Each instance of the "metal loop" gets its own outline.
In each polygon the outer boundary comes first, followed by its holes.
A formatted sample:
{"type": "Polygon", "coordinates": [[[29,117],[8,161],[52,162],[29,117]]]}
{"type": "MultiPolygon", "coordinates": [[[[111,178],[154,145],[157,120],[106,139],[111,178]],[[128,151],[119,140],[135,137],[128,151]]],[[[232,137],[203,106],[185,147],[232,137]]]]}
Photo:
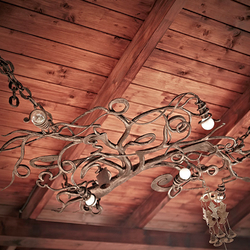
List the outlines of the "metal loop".
{"type": "Polygon", "coordinates": [[[32,97],[31,91],[26,87],[21,87],[24,89],[20,90],[19,88],[19,92],[22,98],[26,99],[26,100],[32,97]],[[29,94],[27,95],[26,95],[22,92],[25,91],[29,94]]]}
{"type": "Polygon", "coordinates": [[[10,80],[9,83],[8,88],[9,86],[9,89],[13,91],[14,89],[17,90],[17,89],[16,85],[14,81],[10,80]]]}
{"type": "Polygon", "coordinates": [[[15,83],[17,88],[20,90],[24,90],[24,88],[22,84],[20,84],[22,83],[17,80],[15,83]]]}
{"type": "Polygon", "coordinates": [[[12,95],[9,99],[9,104],[13,107],[18,107],[20,102],[19,101],[18,97],[17,97],[13,95],[13,97],[12,95]],[[15,101],[15,103],[12,102],[15,101]]]}
{"type": "Polygon", "coordinates": [[[3,74],[7,74],[5,75],[12,74],[13,74],[14,70],[14,66],[13,65],[10,61],[6,61],[2,58],[0,56],[0,65],[2,68],[1,70],[0,68],[0,72],[3,74]]]}

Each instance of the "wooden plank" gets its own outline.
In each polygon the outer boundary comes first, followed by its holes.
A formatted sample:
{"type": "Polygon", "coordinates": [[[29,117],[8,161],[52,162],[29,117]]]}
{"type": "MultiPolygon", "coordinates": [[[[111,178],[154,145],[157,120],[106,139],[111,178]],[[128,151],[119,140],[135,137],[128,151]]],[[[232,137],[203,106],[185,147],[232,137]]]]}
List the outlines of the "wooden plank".
{"type": "Polygon", "coordinates": [[[243,219],[248,216],[250,212],[250,193],[248,193],[245,198],[238,203],[234,208],[229,211],[229,217],[228,219],[232,228],[236,229],[239,222],[240,223],[243,219]]]}
{"type": "MultiPolygon", "coordinates": [[[[71,224],[18,219],[14,218],[4,218],[0,217],[1,227],[0,244],[7,245],[18,245],[20,247],[24,247],[37,246],[47,248],[74,249],[79,248],[84,242],[99,242],[120,243],[142,245],[173,247],[186,247],[192,249],[200,248],[211,249],[211,245],[209,244],[207,235],[201,234],[175,233],[148,230],[119,228],[115,227],[105,227],[71,224]],[[50,244],[47,243],[49,239],[50,244]]],[[[236,249],[240,246],[241,249],[248,249],[249,238],[245,238],[239,237],[238,240],[230,244],[230,249],[236,249]]]]}
{"type": "MultiPolygon", "coordinates": [[[[162,107],[168,105],[169,103],[176,95],[164,91],[164,92],[153,89],[140,86],[133,84],[131,84],[127,89],[123,95],[123,98],[127,99],[130,102],[132,102],[136,104],[145,105],[154,104],[155,107],[162,107]]],[[[211,103],[209,102],[212,100],[205,100],[207,99],[203,100],[206,101],[210,111],[216,119],[221,117],[228,109],[224,107],[218,106],[211,103]]],[[[193,104],[192,107],[188,106],[188,107],[192,108],[196,108],[193,104]]]]}
{"type": "Polygon", "coordinates": [[[152,8],[155,1],[153,0],[129,0],[125,1],[121,0],[116,1],[98,0],[99,1],[93,0],[87,0],[87,1],[116,11],[135,17],[140,19],[145,20],[152,8]]]}
{"type": "MultiPolygon", "coordinates": [[[[104,82],[106,78],[102,76],[77,69],[72,68],[69,66],[64,66],[48,62],[42,61],[38,59],[28,57],[0,50],[0,53],[3,58],[12,62],[15,67],[15,71],[18,80],[19,75],[30,78],[68,87],[69,86],[74,89],[84,90],[93,93],[97,93],[104,82]]],[[[6,85],[7,87],[7,80],[6,85]]]]}
{"type": "Polygon", "coordinates": [[[31,57],[36,58],[57,64],[90,72],[105,76],[109,75],[111,71],[116,64],[117,60],[112,58],[91,52],[79,49],[62,44],[23,33],[6,28],[0,27],[0,32],[1,36],[0,45],[1,49],[31,57]],[[27,41],[29,41],[29,46],[27,46],[27,41]]]}
{"type": "Polygon", "coordinates": [[[139,206],[137,208],[126,220],[122,226],[126,227],[135,228],[144,228],[147,224],[161,209],[163,207],[170,201],[170,199],[167,194],[168,193],[157,193],[157,195],[154,191],[149,198],[148,198],[139,206]]]}
{"type": "Polygon", "coordinates": [[[208,0],[210,1],[202,0],[191,0],[186,3],[185,8],[198,13],[204,16],[206,16],[216,20],[220,21],[247,31],[250,31],[249,21],[248,17],[249,13],[249,9],[248,6],[250,6],[249,0],[230,1],[224,0],[208,0]],[[246,4],[248,7],[238,3],[236,2],[241,2],[246,4]]]}
{"type": "MultiPolygon", "coordinates": [[[[63,215],[54,211],[49,210],[45,208],[38,217],[37,219],[41,221],[45,221],[58,222],[66,223],[94,225],[107,226],[112,226],[116,227],[120,225],[124,218],[124,214],[114,214],[112,213],[104,215],[103,213],[98,216],[94,216],[89,213],[86,213],[79,211],[79,207],[75,206],[74,208],[67,209],[63,211],[63,215]]],[[[58,204],[56,208],[60,207],[58,204]]]]}
{"type": "Polygon", "coordinates": [[[189,79],[215,86],[241,93],[246,89],[249,83],[250,78],[227,70],[224,70],[215,66],[209,65],[205,63],[196,61],[196,60],[180,56],[176,54],[169,53],[158,49],[155,49],[145,63],[144,66],[155,69],[188,79],[189,79]]]}
{"type": "MultiPolygon", "coordinates": [[[[2,115],[6,115],[6,117],[0,117],[1,122],[2,121],[1,125],[7,125],[13,128],[31,129],[33,130],[40,131],[31,123],[24,123],[23,119],[28,116],[33,109],[33,105],[20,98],[21,105],[16,109],[15,109],[8,104],[8,100],[11,95],[11,93],[4,92],[0,91],[0,102],[2,109],[0,112],[2,115]],[[9,112],[17,115],[15,123],[13,123],[12,119],[7,119],[7,117],[11,117],[10,114],[6,114],[9,112]],[[17,124],[21,125],[19,128],[17,124]]],[[[52,101],[48,101],[41,99],[36,98],[37,103],[41,103],[44,108],[53,115],[53,120],[56,124],[56,122],[69,122],[73,121],[76,117],[80,115],[87,110],[58,103],[53,103],[52,101]],[[64,114],[67,113],[67,116],[64,114]]]]}
{"type": "Polygon", "coordinates": [[[15,250],[16,248],[16,246],[12,246],[2,247],[0,245],[0,249],[3,250],[15,250]]]}
{"type": "Polygon", "coordinates": [[[133,82],[133,83],[150,88],[150,89],[154,89],[162,91],[166,90],[168,92],[172,94],[177,95],[188,92],[192,92],[196,94],[204,101],[208,100],[213,104],[225,107],[230,107],[232,103],[238,98],[239,98],[240,94],[235,92],[213,86],[205,84],[170,74],[156,70],[143,67],[137,75],[133,82]],[[215,93],[220,93],[219,98],[214,98],[215,93]]]}
{"type": "MultiPolygon", "coordinates": [[[[225,127],[224,125],[222,129],[216,131],[213,135],[213,136],[224,135],[235,137],[237,131],[241,128],[243,124],[247,126],[249,126],[250,110],[250,85],[243,94],[233,103],[231,107],[221,118],[221,123],[225,123],[225,127]]],[[[204,158],[202,161],[203,164],[206,164],[209,160],[209,158],[204,158]]],[[[212,143],[220,143],[221,141],[216,140],[218,141],[212,141],[212,143]]]]}
{"type": "MultiPolygon", "coordinates": [[[[139,30],[110,75],[98,94],[98,98],[93,102],[93,106],[105,106],[114,98],[122,96],[122,94],[136,75],[143,64],[155,47],[158,42],[166,31],[173,20],[184,4],[184,0],[177,0],[179,1],[171,0],[167,1],[163,0],[158,0],[154,6],[148,17],[139,30]]],[[[76,157],[80,155],[83,150],[79,147],[72,152],[68,152],[71,157],[76,157]]],[[[29,201],[37,206],[42,198],[37,196],[29,201]]],[[[86,123],[93,118],[90,116],[88,121],[85,120],[86,123]]],[[[27,216],[32,213],[32,211],[28,211],[27,216]]],[[[100,115],[94,114],[98,117],[100,115]]],[[[39,214],[41,209],[37,214],[39,214]]]]}
{"type": "Polygon", "coordinates": [[[28,1],[28,2],[20,0],[9,0],[8,2],[43,14],[55,17],[59,19],[63,20],[79,25],[87,27],[120,37],[122,37],[131,40],[134,36],[141,25],[142,21],[136,18],[105,8],[89,3],[85,1],[77,0],[69,0],[65,3],[60,1],[53,2],[53,1],[48,2],[45,0],[39,1],[41,0],[28,1]]]}
{"type": "MultiPolygon", "coordinates": [[[[54,105],[59,104],[71,107],[72,111],[76,110],[75,119],[79,113],[80,109],[84,110],[88,109],[96,94],[90,92],[84,91],[79,90],[68,87],[58,85],[32,79],[24,77],[18,76],[18,80],[25,85],[24,86],[28,88],[32,93],[33,98],[38,102],[38,100],[43,100],[55,103],[54,105]]],[[[11,92],[8,88],[8,83],[5,76],[1,75],[0,80],[5,79],[6,83],[1,85],[0,90],[3,90],[7,92],[1,91],[0,99],[5,99],[5,96],[11,96],[11,92]]],[[[27,105],[29,102],[21,98],[19,94],[17,94],[20,98],[20,102],[26,102],[27,105]]],[[[6,99],[6,104],[8,104],[8,99],[6,99]]],[[[29,105],[30,109],[33,106],[29,105]]],[[[8,106],[13,109],[9,104],[8,106]]],[[[73,113],[71,116],[72,117],[73,113]]]]}
{"type": "Polygon", "coordinates": [[[250,75],[250,57],[248,56],[232,50],[204,41],[188,36],[172,30],[168,30],[159,43],[158,42],[157,48],[165,50],[172,53],[181,55],[182,56],[212,65],[241,74],[248,76],[250,75]]]}
{"type": "MultiPolygon", "coordinates": [[[[147,230],[158,230],[162,231],[181,232],[185,232],[188,230],[189,233],[199,233],[206,230],[207,228],[206,224],[203,222],[204,223],[187,222],[183,222],[181,221],[175,222],[171,220],[158,220],[154,219],[150,221],[144,229],[147,230]]],[[[208,237],[208,234],[204,234],[207,235],[208,237]]]]}
{"type": "Polygon", "coordinates": [[[78,48],[83,49],[94,52],[104,55],[119,59],[122,54],[129,43],[129,41],[121,38],[116,38],[115,36],[107,34],[72,23],[61,20],[28,10],[4,3],[0,3],[0,8],[2,11],[0,18],[0,22],[2,26],[15,30],[21,31],[26,33],[44,38],[78,48]],[[13,18],[9,18],[10,15],[13,18]]]}
{"type": "MultiPolygon", "coordinates": [[[[224,47],[230,49],[246,54],[250,55],[250,50],[249,46],[250,40],[250,33],[244,31],[225,24],[197,14],[186,10],[182,10],[171,26],[171,29],[187,35],[219,45],[224,47]]],[[[227,6],[226,2],[223,3],[227,6]]],[[[221,14],[222,9],[220,9],[221,14]]],[[[232,1],[229,2],[232,3],[232,1]]]]}
{"type": "MultiPolygon", "coordinates": [[[[164,206],[169,200],[168,195],[167,197],[165,193],[155,193],[153,198],[151,198],[152,196],[136,209],[135,211],[127,221],[125,225],[133,227],[143,227],[152,219],[155,214],[157,214],[162,207],[162,206],[157,205],[163,203],[164,206]],[[146,213],[145,211],[147,207],[148,207],[152,208],[146,213]],[[139,216],[142,215],[144,216],[139,216]]],[[[247,90],[223,116],[225,119],[222,119],[223,123],[226,119],[229,123],[225,126],[227,126],[223,131],[225,134],[233,128],[238,122],[242,122],[242,116],[243,118],[246,112],[250,113],[250,105],[250,86],[247,90]]]]}
{"type": "Polygon", "coordinates": [[[238,0],[235,2],[238,2],[244,4],[248,6],[250,6],[250,4],[249,0],[238,0]]]}
{"type": "Polygon", "coordinates": [[[172,0],[164,1],[158,0],[155,5],[148,17],[130,44],[103,86],[98,94],[98,98],[96,100],[93,104],[93,106],[105,106],[113,99],[121,96],[126,89],[134,78],[155,47],[158,42],[165,33],[168,28],[172,22],[174,18],[180,10],[183,4],[183,0],[176,1],[172,0]]]}

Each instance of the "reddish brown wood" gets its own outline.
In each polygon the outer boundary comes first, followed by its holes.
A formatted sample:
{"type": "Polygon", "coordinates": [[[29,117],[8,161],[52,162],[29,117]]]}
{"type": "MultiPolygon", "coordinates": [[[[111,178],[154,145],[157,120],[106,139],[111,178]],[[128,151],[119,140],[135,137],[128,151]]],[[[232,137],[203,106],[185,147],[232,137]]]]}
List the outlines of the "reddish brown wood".
{"type": "MultiPolygon", "coordinates": [[[[45,187],[44,189],[37,187],[39,186],[34,186],[35,189],[33,193],[30,193],[30,196],[27,204],[23,209],[21,215],[22,218],[26,219],[30,218],[34,219],[38,217],[40,213],[40,212],[44,207],[53,194],[53,191],[47,189],[45,193],[45,187]],[[30,201],[35,201],[34,200],[38,203],[36,203],[30,201]]],[[[47,183],[49,183],[51,184],[52,182],[48,180],[47,175],[45,178],[47,183]]]]}
{"type": "Polygon", "coordinates": [[[246,217],[250,212],[250,193],[248,193],[244,199],[237,204],[234,208],[229,211],[229,217],[228,217],[230,225],[232,228],[236,228],[238,223],[246,217]]]}
{"type": "Polygon", "coordinates": [[[166,205],[170,200],[170,199],[167,194],[168,193],[161,193],[153,192],[151,196],[142,203],[125,222],[123,225],[125,227],[138,228],[142,228],[147,225],[148,222],[166,205]]]}
{"type": "MultiPolygon", "coordinates": [[[[150,246],[159,246],[172,247],[186,247],[192,249],[199,248],[208,249],[212,249],[211,245],[208,242],[208,236],[203,234],[174,233],[159,231],[110,227],[91,226],[85,225],[50,222],[37,221],[35,220],[26,220],[14,218],[7,218],[0,217],[0,245],[9,245],[23,247],[31,247],[38,246],[42,248],[74,249],[84,249],[80,247],[87,242],[94,244],[98,242],[120,243],[150,246]]],[[[249,238],[240,238],[229,246],[231,250],[236,249],[248,249],[249,238]]]]}
{"type": "MultiPolygon", "coordinates": [[[[155,192],[143,203],[142,203],[126,221],[123,226],[132,227],[136,227],[143,228],[160,210],[169,200],[168,196],[163,193],[159,193],[155,192]]],[[[227,124],[224,127],[223,131],[219,130],[214,134],[221,135],[227,135],[228,132],[234,128],[237,123],[241,124],[245,122],[249,117],[250,111],[250,87],[249,87],[240,98],[236,100],[232,106],[223,116],[221,120],[227,124]]],[[[203,163],[204,165],[206,160],[207,162],[207,158],[203,159],[203,163]]],[[[216,143],[218,142],[213,142],[216,143]]]]}
{"type": "MultiPolygon", "coordinates": [[[[226,111],[224,115],[221,118],[221,123],[225,123],[225,126],[221,129],[217,130],[213,135],[214,136],[225,135],[235,137],[237,133],[237,131],[241,128],[243,124],[246,124],[246,126],[250,126],[249,120],[250,114],[250,86],[248,86],[248,87],[245,91],[232,105],[230,109],[226,111]]],[[[203,164],[206,164],[209,160],[209,158],[204,158],[202,161],[203,164]]],[[[210,141],[213,143],[220,143],[220,141],[216,140],[218,141],[210,141]]]]}
{"type": "MultiPolygon", "coordinates": [[[[118,62],[99,92],[92,104],[91,107],[100,106],[106,106],[113,99],[121,96],[134,78],[142,66],[166,31],[184,4],[185,0],[157,0],[151,12],[118,62]]],[[[37,195],[30,199],[31,207],[38,211],[35,212],[23,213],[28,215],[30,213],[38,215],[43,208],[44,207],[39,205],[44,195],[48,196],[47,202],[52,196],[47,194],[46,190],[41,193],[40,197],[37,195]]],[[[67,156],[65,153],[65,157],[70,156],[71,158],[78,157],[84,149],[82,145],[81,146],[75,147],[73,153],[70,149],[67,156]]],[[[93,115],[91,114],[87,119],[78,121],[83,124],[83,123],[87,124],[99,117],[100,113],[98,112],[93,115]]]]}

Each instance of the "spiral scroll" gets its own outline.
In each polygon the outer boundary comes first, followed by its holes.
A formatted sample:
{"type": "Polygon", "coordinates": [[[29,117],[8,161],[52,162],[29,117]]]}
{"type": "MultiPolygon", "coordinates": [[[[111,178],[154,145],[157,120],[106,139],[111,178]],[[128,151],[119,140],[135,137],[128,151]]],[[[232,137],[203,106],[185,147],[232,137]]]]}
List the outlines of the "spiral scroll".
{"type": "Polygon", "coordinates": [[[222,180],[226,182],[235,179],[250,180],[248,177],[239,177],[233,168],[241,159],[249,157],[250,152],[242,150],[244,146],[240,145],[238,141],[230,137],[213,137],[213,132],[201,139],[194,141],[188,141],[192,128],[191,124],[193,116],[202,118],[209,112],[204,103],[200,100],[198,96],[192,93],[184,93],[176,97],[166,106],[147,111],[131,119],[125,116],[130,104],[124,99],[116,99],[110,102],[108,108],[98,107],[84,113],[70,123],[46,123],[46,131],[42,128],[41,132],[25,130],[19,130],[12,132],[6,136],[23,133],[11,139],[1,147],[0,152],[21,148],[20,156],[13,168],[11,185],[16,177],[25,179],[30,173],[30,168],[22,163],[25,153],[25,147],[32,142],[41,140],[49,137],[57,140],[69,142],[58,155],[39,156],[30,160],[30,167],[41,170],[36,184],[43,188],[48,188],[57,192],[57,199],[62,205],[60,211],[64,210],[69,204],[79,202],[79,209],[98,214],[102,209],[99,203],[101,197],[107,194],[115,188],[134,176],[145,170],[161,166],[179,171],[184,167],[188,167],[192,174],[190,179],[184,182],[168,173],[154,179],[151,186],[155,190],[161,192],[167,192],[171,198],[179,194],[187,183],[198,180],[204,188],[203,174],[215,175],[222,170],[228,171],[229,175],[222,180]],[[124,125],[124,130],[116,144],[109,140],[107,133],[97,131],[101,126],[98,120],[109,115],[113,116],[124,125]],[[154,133],[142,134],[135,139],[128,141],[133,126],[148,126],[160,118],[165,122],[162,131],[163,138],[161,142],[155,147],[156,137],[154,133]],[[94,150],[88,157],[71,160],[67,159],[62,160],[67,150],[78,144],[85,144],[91,146],[94,150]],[[113,172],[107,180],[108,184],[98,182],[97,177],[93,180],[85,180],[87,173],[92,169],[96,169],[96,175],[106,168],[113,172]],[[78,120],[97,110],[101,110],[103,114],[89,125],[77,125],[78,120]],[[220,168],[214,165],[208,166],[201,164],[202,158],[215,155],[224,162],[220,168]],[[213,145],[211,140],[224,138],[230,140],[231,144],[223,145],[213,145]],[[63,176],[62,187],[57,189],[52,188],[50,183],[54,180],[63,176]],[[192,112],[186,108],[193,101],[198,107],[198,111],[192,112]],[[143,148],[132,153],[127,153],[129,148],[130,152],[136,145],[143,148]],[[121,104],[125,107],[120,111],[115,110],[115,104],[121,104]],[[117,153],[106,153],[102,145],[111,149],[117,153]],[[91,195],[97,200],[89,206],[91,195]],[[236,158],[231,154],[237,152],[240,158],[236,158]],[[173,139],[176,134],[181,135],[178,140],[173,139]],[[25,170],[26,174],[20,174],[20,168],[25,170]],[[147,157],[152,153],[157,154],[152,158],[147,157]],[[137,158],[137,163],[132,162],[131,158],[137,158]],[[18,142],[20,145],[11,147],[18,142]],[[90,128],[92,132],[86,135],[90,128]],[[144,118],[151,119],[144,122],[144,118]],[[61,197],[67,197],[66,201],[61,197]],[[78,133],[74,132],[77,127],[78,133]]]}

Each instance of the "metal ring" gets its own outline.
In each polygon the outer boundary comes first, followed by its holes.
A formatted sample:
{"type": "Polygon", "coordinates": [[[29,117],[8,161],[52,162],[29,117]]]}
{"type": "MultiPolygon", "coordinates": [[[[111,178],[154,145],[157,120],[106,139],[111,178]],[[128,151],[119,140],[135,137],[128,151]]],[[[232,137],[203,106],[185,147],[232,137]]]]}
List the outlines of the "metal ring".
{"type": "Polygon", "coordinates": [[[32,97],[31,91],[27,88],[25,87],[23,87],[21,91],[19,88],[19,92],[22,98],[26,99],[26,100],[32,97]],[[29,94],[27,95],[26,95],[22,92],[25,91],[29,94]]]}
{"type": "Polygon", "coordinates": [[[123,98],[119,98],[112,100],[109,104],[108,106],[109,110],[114,112],[118,114],[120,114],[124,113],[128,110],[129,106],[129,104],[127,100],[123,98]],[[123,110],[119,111],[115,111],[113,107],[114,104],[123,104],[124,106],[123,110]]]}
{"type": "Polygon", "coordinates": [[[19,101],[18,97],[14,96],[11,96],[9,99],[9,104],[13,107],[18,107],[20,102],[19,101]],[[17,102],[14,104],[13,101],[17,102]]]}

